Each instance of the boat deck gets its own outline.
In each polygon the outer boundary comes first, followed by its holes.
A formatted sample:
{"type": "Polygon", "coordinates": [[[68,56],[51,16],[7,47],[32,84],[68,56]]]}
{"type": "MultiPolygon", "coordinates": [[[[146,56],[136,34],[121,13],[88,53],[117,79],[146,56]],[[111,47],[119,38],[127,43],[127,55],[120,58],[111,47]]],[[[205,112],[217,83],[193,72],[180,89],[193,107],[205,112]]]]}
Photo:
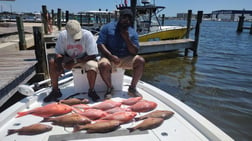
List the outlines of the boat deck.
{"type": "MultiPolygon", "coordinates": [[[[28,140],[44,141],[48,140],[50,141],[73,140],[88,140],[97,141],[102,139],[114,141],[117,140],[123,141],[134,140],[141,140],[152,141],[156,140],[160,141],[175,140],[199,141],[218,140],[232,140],[232,139],[200,115],[179,101],[163,91],[143,82],[139,82],[138,87],[139,92],[143,95],[143,99],[149,100],[158,103],[157,110],[169,110],[175,113],[172,117],[164,121],[162,125],[155,129],[143,131],[136,131],[131,133],[126,129],[129,127],[133,127],[142,121],[133,121],[129,123],[121,125],[121,127],[113,132],[105,133],[95,133],[89,134],[84,131],[72,133],[73,129],[54,125],[50,123],[44,123],[53,126],[53,130],[42,134],[30,136],[13,134],[14,135],[6,136],[8,129],[18,129],[25,126],[40,122],[43,118],[30,115],[18,118],[15,118],[17,111],[26,111],[47,104],[42,102],[42,99],[50,92],[50,88],[39,90],[35,95],[22,100],[0,115],[0,140],[5,141],[11,141],[15,140],[22,141],[28,140]]],[[[128,85],[130,84],[131,78],[127,76],[124,76],[123,90],[119,91],[116,91],[112,99],[112,100],[119,101],[122,99],[129,98],[127,91],[128,85]]],[[[70,82],[60,86],[63,94],[62,100],[63,99],[75,93],[74,87],[74,83],[70,82]]],[[[81,94],[80,97],[87,98],[87,94],[81,94]]],[[[102,97],[104,92],[97,92],[102,97]]],[[[138,113],[137,116],[143,115],[147,113],[138,113]]],[[[89,105],[97,104],[91,102],[89,105]]]]}

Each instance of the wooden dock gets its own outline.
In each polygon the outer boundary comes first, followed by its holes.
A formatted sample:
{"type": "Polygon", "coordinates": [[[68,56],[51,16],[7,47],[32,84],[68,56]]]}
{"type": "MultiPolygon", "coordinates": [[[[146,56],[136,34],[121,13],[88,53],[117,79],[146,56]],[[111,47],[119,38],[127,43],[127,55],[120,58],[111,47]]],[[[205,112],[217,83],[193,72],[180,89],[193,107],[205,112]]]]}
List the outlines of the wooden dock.
{"type": "Polygon", "coordinates": [[[0,106],[1,106],[11,97],[17,92],[17,87],[18,85],[27,83],[36,73],[35,68],[35,66],[37,62],[35,58],[34,50],[19,51],[11,50],[7,49],[9,48],[3,49],[4,48],[0,49],[0,75],[1,79],[0,88],[0,106]]]}

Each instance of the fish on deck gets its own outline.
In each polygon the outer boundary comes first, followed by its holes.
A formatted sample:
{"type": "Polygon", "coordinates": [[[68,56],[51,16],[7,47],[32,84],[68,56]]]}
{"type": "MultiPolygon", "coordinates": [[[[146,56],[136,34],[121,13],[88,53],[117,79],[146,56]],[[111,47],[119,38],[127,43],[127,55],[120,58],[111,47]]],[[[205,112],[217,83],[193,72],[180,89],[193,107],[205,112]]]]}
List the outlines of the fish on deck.
{"type": "Polygon", "coordinates": [[[142,120],[150,117],[155,118],[160,118],[167,119],[173,116],[174,112],[166,110],[156,110],[154,111],[149,113],[145,115],[138,117],[135,118],[136,121],[142,120]]]}
{"type": "Polygon", "coordinates": [[[86,130],[88,134],[89,133],[105,133],[116,130],[116,129],[120,127],[121,122],[117,120],[101,120],[99,121],[98,121],[94,123],[83,125],[78,125],[74,127],[74,131],[72,132],[76,132],[82,130],[86,130]]]}
{"type": "Polygon", "coordinates": [[[159,126],[163,123],[164,119],[162,118],[148,118],[142,121],[142,122],[131,128],[126,128],[130,131],[128,132],[134,132],[132,131],[138,130],[142,131],[144,130],[153,129],[159,126]]]}
{"type": "Polygon", "coordinates": [[[52,122],[53,125],[57,125],[65,127],[72,127],[79,124],[82,125],[86,124],[91,123],[91,120],[88,118],[79,114],[75,113],[71,113],[71,114],[64,115],[57,117],[51,117],[45,118],[40,122],[52,122]]]}
{"type": "Polygon", "coordinates": [[[32,115],[43,117],[57,116],[60,115],[66,114],[72,111],[72,107],[68,105],[64,104],[56,103],[50,103],[50,104],[40,107],[30,110],[23,112],[18,112],[16,118],[31,114],[32,115]]]}
{"type": "Polygon", "coordinates": [[[8,132],[7,136],[12,135],[10,134],[18,133],[20,135],[34,135],[39,134],[52,130],[52,126],[38,123],[37,124],[33,124],[28,126],[23,127],[19,129],[9,129],[8,132]]]}
{"type": "Polygon", "coordinates": [[[157,107],[157,103],[150,101],[144,100],[140,100],[142,101],[139,101],[133,105],[129,107],[132,111],[137,112],[148,112],[156,108],[157,107]]]}

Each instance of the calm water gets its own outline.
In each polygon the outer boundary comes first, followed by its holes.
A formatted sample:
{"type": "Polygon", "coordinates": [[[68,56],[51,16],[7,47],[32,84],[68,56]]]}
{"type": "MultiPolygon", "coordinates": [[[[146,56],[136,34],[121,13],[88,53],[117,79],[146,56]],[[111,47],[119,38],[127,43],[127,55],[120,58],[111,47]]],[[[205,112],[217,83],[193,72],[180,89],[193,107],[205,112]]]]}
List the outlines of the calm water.
{"type": "MultiPolygon", "coordinates": [[[[237,22],[225,22],[203,21],[201,25],[200,38],[198,49],[198,57],[193,58],[191,53],[188,58],[183,56],[184,51],[168,53],[163,53],[145,56],[147,62],[144,75],[142,80],[154,85],[168,92],[188,105],[200,113],[216,125],[233,138],[240,141],[252,140],[252,66],[252,35],[249,34],[249,30],[245,30],[240,34],[236,33],[237,22]]],[[[166,24],[182,25],[186,25],[186,21],[166,21],[166,24]]],[[[190,38],[194,38],[194,29],[191,33],[190,38]]],[[[246,23],[247,27],[252,23],[246,23]]],[[[194,21],[191,25],[195,25],[194,21]]]]}

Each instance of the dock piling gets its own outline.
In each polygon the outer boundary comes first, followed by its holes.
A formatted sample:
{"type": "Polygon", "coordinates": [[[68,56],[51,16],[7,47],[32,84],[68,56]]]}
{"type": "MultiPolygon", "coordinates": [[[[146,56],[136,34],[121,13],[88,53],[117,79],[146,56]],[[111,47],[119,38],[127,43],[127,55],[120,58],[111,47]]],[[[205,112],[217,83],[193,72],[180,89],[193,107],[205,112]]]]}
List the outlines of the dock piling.
{"type": "Polygon", "coordinates": [[[22,50],[26,50],[27,48],[27,46],[25,38],[24,30],[23,21],[21,16],[17,16],[16,18],[17,28],[19,36],[19,49],[22,50]]]}
{"type": "MultiPolygon", "coordinates": [[[[186,36],[185,36],[188,40],[190,32],[191,28],[191,20],[192,14],[192,10],[188,10],[187,19],[187,29],[186,36]]],[[[186,48],[184,54],[186,56],[188,56],[188,48],[186,48]]]]}
{"type": "Polygon", "coordinates": [[[241,17],[240,15],[239,18],[237,29],[237,32],[242,32],[243,30],[244,19],[245,17],[244,18],[244,14],[243,12],[241,17]]]}
{"type": "Polygon", "coordinates": [[[48,30],[49,22],[48,24],[49,18],[48,14],[49,14],[47,10],[46,5],[42,5],[42,19],[43,17],[42,21],[44,26],[44,33],[47,34],[48,34],[48,30]]]}
{"type": "Polygon", "coordinates": [[[61,29],[62,24],[61,19],[61,14],[62,16],[61,10],[62,9],[58,8],[57,13],[57,25],[59,32],[61,29]]]}
{"type": "Polygon", "coordinates": [[[48,78],[49,78],[49,74],[47,64],[47,58],[44,39],[43,30],[41,26],[34,26],[33,28],[34,44],[35,55],[37,60],[38,60],[38,65],[37,63],[36,68],[37,75],[36,77],[40,80],[44,80],[48,78]]]}
{"type": "Polygon", "coordinates": [[[195,29],[195,39],[193,51],[193,56],[195,56],[193,57],[198,56],[197,52],[199,40],[200,30],[200,25],[202,21],[203,11],[198,11],[197,16],[197,21],[195,29]]]}

